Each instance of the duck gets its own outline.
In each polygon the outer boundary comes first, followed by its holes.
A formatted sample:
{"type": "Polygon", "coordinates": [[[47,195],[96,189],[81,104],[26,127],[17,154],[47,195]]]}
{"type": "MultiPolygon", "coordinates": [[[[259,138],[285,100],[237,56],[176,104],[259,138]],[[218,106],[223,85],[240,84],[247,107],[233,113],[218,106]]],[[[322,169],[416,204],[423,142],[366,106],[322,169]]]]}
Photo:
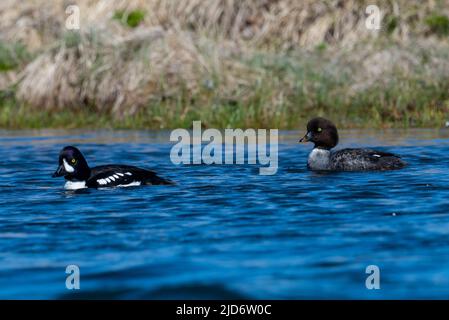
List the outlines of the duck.
{"type": "Polygon", "coordinates": [[[321,117],[317,117],[310,120],[307,125],[307,132],[304,137],[299,140],[299,142],[310,142],[314,143],[314,147],[308,156],[307,165],[308,169],[318,171],[372,171],[376,170],[380,171],[401,169],[407,166],[407,163],[399,156],[391,153],[369,149],[361,148],[348,148],[334,151],[333,148],[337,146],[339,139],[338,131],[335,125],[329,120],[321,117]]]}
{"type": "Polygon", "coordinates": [[[98,166],[90,168],[85,158],[79,149],[73,146],[66,146],[59,152],[59,164],[57,170],[53,173],[52,177],[64,177],[66,181],[64,188],[68,190],[75,190],[89,188],[127,187],[145,185],[170,185],[175,184],[170,180],[160,177],[153,171],[133,166],[115,164],[98,166]]]}

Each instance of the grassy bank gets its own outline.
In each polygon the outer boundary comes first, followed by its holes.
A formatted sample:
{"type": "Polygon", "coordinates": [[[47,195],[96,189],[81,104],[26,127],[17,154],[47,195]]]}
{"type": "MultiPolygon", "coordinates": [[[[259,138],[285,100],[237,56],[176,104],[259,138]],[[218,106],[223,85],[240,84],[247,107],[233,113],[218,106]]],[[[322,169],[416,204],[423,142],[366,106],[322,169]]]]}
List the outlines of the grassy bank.
{"type": "Polygon", "coordinates": [[[64,1],[48,9],[43,1],[35,0],[18,7],[11,2],[9,9],[0,12],[4,31],[0,37],[0,128],[54,128],[95,127],[120,128],[165,128],[190,127],[193,120],[201,120],[206,127],[258,127],[292,129],[303,125],[311,117],[319,115],[331,118],[341,127],[441,127],[449,118],[449,13],[444,1],[379,1],[383,14],[381,31],[371,32],[365,28],[365,1],[324,1],[317,5],[315,1],[272,0],[258,3],[249,1],[238,2],[213,0],[206,2],[191,0],[177,3],[157,0],[97,3],[79,0],[82,12],[86,12],[81,31],[67,31],[64,27],[64,1]],[[26,19],[29,12],[34,12],[32,21],[42,20],[38,27],[19,29],[28,24],[14,24],[14,18],[26,19]],[[1,16],[10,11],[9,16],[1,16]]]}
{"type": "MultiPolygon", "coordinates": [[[[232,65],[221,59],[222,66],[207,70],[183,70],[185,78],[163,79],[164,71],[160,72],[161,79],[141,78],[133,84],[130,78],[127,83],[135,88],[115,89],[126,86],[110,66],[122,63],[122,58],[97,64],[95,70],[79,68],[76,77],[83,78],[84,85],[69,86],[69,71],[61,70],[58,78],[55,74],[51,82],[54,86],[52,90],[46,92],[49,82],[42,82],[40,70],[45,68],[45,62],[40,61],[34,71],[22,81],[22,88],[14,87],[0,99],[0,126],[4,128],[93,127],[122,128],[165,128],[190,127],[193,120],[201,120],[206,127],[250,127],[292,129],[302,126],[311,117],[319,115],[331,118],[342,127],[440,127],[448,120],[449,108],[449,95],[448,50],[435,41],[405,46],[372,42],[364,46],[348,51],[340,51],[337,56],[331,48],[320,48],[310,51],[283,54],[255,51],[232,59],[232,65]],[[89,75],[96,74],[97,70],[106,70],[101,77],[89,79],[89,75]]],[[[133,60],[126,62],[129,66],[142,63],[138,57],[139,63],[133,60]]],[[[147,77],[146,73],[139,73],[133,77],[147,77]]],[[[142,51],[152,50],[143,46],[142,51]]],[[[122,66],[125,73],[130,69],[122,66]]],[[[60,64],[65,69],[68,64],[60,64]]],[[[214,56],[206,53],[204,57],[214,56]]]]}
{"type": "Polygon", "coordinates": [[[218,98],[209,93],[199,93],[198,99],[189,95],[182,96],[178,99],[169,99],[149,102],[147,106],[141,107],[137,112],[119,117],[107,111],[101,112],[87,106],[79,108],[64,108],[60,110],[36,110],[16,101],[12,98],[2,99],[0,107],[0,128],[77,128],[81,127],[100,128],[158,129],[173,128],[189,128],[194,120],[201,120],[204,126],[217,128],[236,127],[295,129],[303,126],[310,117],[319,115],[331,118],[341,127],[349,128],[360,127],[382,128],[393,127],[441,127],[448,120],[449,102],[449,82],[428,83],[420,79],[402,79],[388,87],[381,86],[350,96],[341,93],[346,91],[345,83],[318,76],[320,85],[292,91],[289,96],[279,97],[280,101],[274,104],[272,94],[276,80],[272,78],[266,83],[261,83],[249,100],[243,102],[239,100],[231,101],[218,98]]]}

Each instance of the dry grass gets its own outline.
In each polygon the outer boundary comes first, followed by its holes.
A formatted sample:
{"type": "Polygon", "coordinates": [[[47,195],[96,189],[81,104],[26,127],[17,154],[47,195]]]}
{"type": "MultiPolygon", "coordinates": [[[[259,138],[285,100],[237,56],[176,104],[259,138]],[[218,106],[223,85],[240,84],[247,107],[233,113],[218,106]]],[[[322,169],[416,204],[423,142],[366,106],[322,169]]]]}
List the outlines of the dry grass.
{"type": "Polygon", "coordinates": [[[221,96],[230,99],[239,99],[237,93],[254,81],[257,71],[250,69],[233,58],[233,48],[221,43],[217,46],[204,39],[193,39],[190,33],[164,31],[160,29],[138,31],[128,37],[116,39],[112,34],[84,34],[69,46],[66,41],[58,47],[39,56],[24,69],[22,79],[18,87],[17,97],[28,104],[46,110],[66,108],[92,107],[100,111],[105,111],[120,115],[134,114],[150,101],[175,100],[182,95],[184,99],[199,97],[201,92],[215,90],[221,96]]]}
{"type": "Polygon", "coordinates": [[[33,0],[21,3],[11,0],[0,2],[0,41],[7,43],[23,43],[31,53],[29,61],[6,73],[0,71],[0,90],[14,88],[15,102],[35,111],[89,111],[123,120],[127,117],[141,115],[152,117],[152,121],[142,123],[164,127],[182,125],[193,117],[204,117],[213,125],[224,126],[237,123],[246,126],[275,125],[288,128],[297,124],[290,118],[322,113],[339,113],[338,117],[359,121],[359,117],[375,117],[378,122],[387,121],[419,125],[433,124],[449,107],[447,98],[449,67],[449,46],[444,27],[429,24],[431,15],[449,16],[449,1],[377,1],[383,12],[382,30],[374,32],[366,29],[364,10],[369,1],[262,0],[258,1],[214,0],[161,0],[101,1],[83,0],[76,1],[81,11],[81,32],[68,32],[64,27],[66,0],[33,0]],[[114,18],[121,11],[125,16],[134,10],[142,12],[143,19],[135,29],[114,18]]]}
{"type": "MultiPolygon", "coordinates": [[[[293,0],[183,0],[98,0],[79,0],[75,3],[80,7],[82,29],[86,30],[92,27],[99,29],[107,28],[118,34],[125,34],[131,31],[119,27],[112,18],[116,12],[121,10],[128,12],[137,9],[144,11],[145,15],[140,28],[160,27],[166,30],[184,30],[241,43],[246,46],[269,47],[278,50],[287,50],[298,47],[311,48],[324,42],[332,44],[342,44],[351,46],[373,36],[373,33],[365,28],[365,8],[373,1],[349,0],[326,0],[322,1],[306,0],[301,1],[293,0]]],[[[63,0],[46,1],[42,0],[31,0],[17,4],[16,0],[3,0],[0,5],[0,28],[5,39],[22,41],[32,48],[38,48],[59,38],[64,31],[65,9],[70,2],[63,0]]],[[[428,33],[429,29],[424,20],[435,12],[449,16],[449,2],[445,0],[380,0],[375,3],[381,8],[384,19],[383,29],[390,28],[393,20],[395,29],[390,31],[395,40],[402,41],[428,33]]]]}

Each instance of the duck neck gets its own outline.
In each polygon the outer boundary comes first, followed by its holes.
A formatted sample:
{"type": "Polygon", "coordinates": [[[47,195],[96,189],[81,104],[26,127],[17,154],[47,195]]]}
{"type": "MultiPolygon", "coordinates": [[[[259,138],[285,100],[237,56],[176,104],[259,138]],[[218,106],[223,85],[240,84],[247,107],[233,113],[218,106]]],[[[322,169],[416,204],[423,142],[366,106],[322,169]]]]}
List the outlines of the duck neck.
{"type": "Polygon", "coordinates": [[[91,174],[91,170],[87,164],[88,163],[84,161],[77,167],[76,171],[65,176],[65,179],[69,181],[87,181],[89,178],[91,174]]]}
{"type": "Polygon", "coordinates": [[[329,149],[325,149],[320,147],[315,147],[311,152],[309,155],[308,160],[308,167],[313,170],[328,170],[330,166],[330,157],[331,153],[329,149]]]}

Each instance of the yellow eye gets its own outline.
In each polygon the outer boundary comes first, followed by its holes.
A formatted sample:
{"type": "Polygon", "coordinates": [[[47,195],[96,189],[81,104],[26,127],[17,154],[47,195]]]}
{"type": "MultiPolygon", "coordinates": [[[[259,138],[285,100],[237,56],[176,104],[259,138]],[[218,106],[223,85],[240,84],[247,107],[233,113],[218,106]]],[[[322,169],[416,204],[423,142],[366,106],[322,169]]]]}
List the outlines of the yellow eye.
{"type": "Polygon", "coordinates": [[[71,161],[72,164],[75,164],[76,163],[76,159],[73,158],[71,161]]]}
{"type": "Polygon", "coordinates": [[[317,131],[317,132],[321,132],[322,130],[322,128],[318,128],[317,131]]]}

